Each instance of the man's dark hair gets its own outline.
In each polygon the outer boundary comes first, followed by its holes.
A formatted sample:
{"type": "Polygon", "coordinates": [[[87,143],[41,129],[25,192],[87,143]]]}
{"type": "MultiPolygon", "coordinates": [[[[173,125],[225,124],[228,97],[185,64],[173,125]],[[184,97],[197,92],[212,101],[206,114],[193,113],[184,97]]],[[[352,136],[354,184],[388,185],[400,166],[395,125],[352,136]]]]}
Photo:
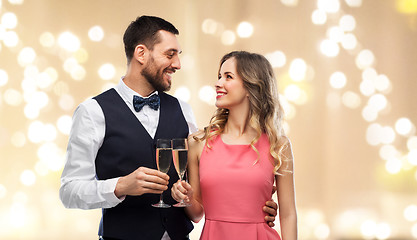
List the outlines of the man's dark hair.
{"type": "Polygon", "coordinates": [[[134,21],[132,21],[125,31],[123,38],[127,60],[129,64],[133,56],[134,51],[137,45],[144,44],[148,49],[152,50],[155,44],[159,43],[160,39],[157,33],[160,30],[164,30],[172,33],[178,36],[179,31],[169,22],[161,18],[153,16],[140,16],[134,21]]]}

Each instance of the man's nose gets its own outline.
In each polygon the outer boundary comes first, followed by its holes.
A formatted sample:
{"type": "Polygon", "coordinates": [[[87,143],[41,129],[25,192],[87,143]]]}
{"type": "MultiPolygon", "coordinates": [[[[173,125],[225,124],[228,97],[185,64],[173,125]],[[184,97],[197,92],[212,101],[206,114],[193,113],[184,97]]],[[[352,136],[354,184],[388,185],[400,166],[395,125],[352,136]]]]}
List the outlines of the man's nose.
{"type": "Polygon", "coordinates": [[[179,57],[178,56],[174,58],[172,63],[171,66],[176,69],[178,70],[181,69],[181,65],[179,57]]]}

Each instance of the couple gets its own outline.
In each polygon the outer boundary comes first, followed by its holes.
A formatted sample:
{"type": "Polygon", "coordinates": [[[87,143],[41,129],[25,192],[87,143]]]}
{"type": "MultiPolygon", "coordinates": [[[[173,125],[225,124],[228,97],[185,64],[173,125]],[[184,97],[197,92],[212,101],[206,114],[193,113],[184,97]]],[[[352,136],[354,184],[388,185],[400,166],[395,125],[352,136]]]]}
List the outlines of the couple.
{"type": "Polygon", "coordinates": [[[297,239],[297,232],[291,145],[281,129],[282,108],[279,103],[273,71],[268,61],[261,55],[244,52],[233,52],[224,56],[220,64],[219,78],[216,83],[217,97],[216,101],[217,111],[204,131],[197,131],[194,117],[189,105],[165,93],[171,87],[171,75],[181,68],[179,57],[181,51],[176,35],[180,34],[172,24],[158,17],[141,16],[131,23],[126,30],[123,38],[127,60],[127,72],[117,86],[79,105],[75,112],[67,150],[67,161],[61,177],[60,199],[66,207],[86,209],[103,208],[99,232],[100,239],[187,239],[193,227],[190,219],[196,222],[205,214],[206,220],[201,239],[280,239],[278,233],[271,228],[277,212],[275,203],[270,201],[273,185],[276,180],[282,239],[297,239]],[[186,138],[190,133],[189,142],[189,183],[178,181],[178,175],[172,167],[166,175],[156,170],[155,153],[155,140],[159,138],[186,138]],[[160,193],[170,188],[171,196],[166,192],[164,201],[171,205],[182,199],[192,203],[191,207],[161,209],[153,208],[151,204],[158,202],[160,193]]]}

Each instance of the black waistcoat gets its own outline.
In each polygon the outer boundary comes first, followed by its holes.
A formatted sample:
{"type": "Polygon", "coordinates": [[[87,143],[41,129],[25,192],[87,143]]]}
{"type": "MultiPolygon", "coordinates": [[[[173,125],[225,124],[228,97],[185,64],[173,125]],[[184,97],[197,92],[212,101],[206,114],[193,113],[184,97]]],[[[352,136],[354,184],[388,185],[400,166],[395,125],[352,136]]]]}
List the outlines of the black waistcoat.
{"type": "MultiPolygon", "coordinates": [[[[95,97],[104,113],[105,121],[105,135],[103,143],[99,150],[95,162],[97,179],[103,180],[128,175],[141,166],[157,169],[155,160],[156,150],[154,139],[163,138],[173,139],[187,137],[189,130],[178,100],[171,96],[162,92],[159,93],[161,101],[159,123],[153,140],[148,133],[120,96],[113,88],[95,97]]],[[[183,240],[194,227],[186,215],[183,208],[176,208],[160,209],[152,207],[151,204],[159,202],[159,194],[145,194],[140,196],[127,196],[125,200],[113,208],[103,209],[99,235],[106,237],[127,240],[133,239],[160,240],[164,232],[167,231],[172,240],[183,240]]],[[[179,179],[172,163],[168,175],[170,176],[169,187],[164,193],[164,201],[171,205],[177,202],[171,198],[170,190],[172,185],[179,179]]]]}

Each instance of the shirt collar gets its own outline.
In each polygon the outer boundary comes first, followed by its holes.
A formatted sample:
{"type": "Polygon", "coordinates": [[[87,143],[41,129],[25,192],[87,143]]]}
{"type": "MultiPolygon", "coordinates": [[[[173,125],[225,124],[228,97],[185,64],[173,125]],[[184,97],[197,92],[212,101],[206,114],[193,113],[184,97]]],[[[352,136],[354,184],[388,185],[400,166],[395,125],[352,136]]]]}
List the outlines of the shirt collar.
{"type": "Polygon", "coordinates": [[[115,87],[124,100],[130,104],[133,104],[133,96],[136,95],[145,98],[147,98],[155,94],[158,94],[158,91],[154,91],[153,93],[146,97],[144,97],[130,88],[125,84],[123,80],[124,76],[120,79],[118,86],[117,84],[115,87]]]}

